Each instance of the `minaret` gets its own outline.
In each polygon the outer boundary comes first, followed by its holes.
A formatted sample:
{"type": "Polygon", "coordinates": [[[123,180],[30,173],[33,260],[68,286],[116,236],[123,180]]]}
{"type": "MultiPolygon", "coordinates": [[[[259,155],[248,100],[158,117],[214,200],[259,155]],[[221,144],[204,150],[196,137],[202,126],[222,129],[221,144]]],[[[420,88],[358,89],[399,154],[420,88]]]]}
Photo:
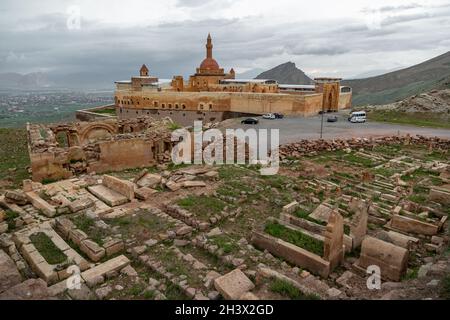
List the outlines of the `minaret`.
{"type": "Polygon", "coordinates": [[[208,35],[206,47],[207,51],[207,58],[212,58],[212,50],[213,48],[211,35],[209,33],[208,35]]]}

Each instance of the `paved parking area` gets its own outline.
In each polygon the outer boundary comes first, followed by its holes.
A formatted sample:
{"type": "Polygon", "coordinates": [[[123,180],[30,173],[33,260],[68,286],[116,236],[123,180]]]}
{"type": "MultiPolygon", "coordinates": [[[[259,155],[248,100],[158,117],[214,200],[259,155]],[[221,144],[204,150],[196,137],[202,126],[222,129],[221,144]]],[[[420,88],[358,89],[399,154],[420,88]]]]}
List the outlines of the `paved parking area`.
{"type": "MultiPolygon", "coordinates": [[[[323,139],[362,137],[375,137],[391,135],[404,135],[408,133],[412,135],[436,136],[450,139],[450,129],[445,129],[431,128],[394,124],[375,122],[370,120],[365,123],[351,123],[347,120],[348,112],[342,112],[338,113],[324,114],[323,131],[323,139]],[[338,116],[338,121],[333,123],[326,122],[327,117],[334,115],[338,116]]],[[[261,117],[257,117],[260,121],[258,125],[244,125],[239,122],[244,118],[228,120],[223,128],[255,128],[280,129],[280,144],[295,142],[302,139],[320,139],[321,115],[310,117],[285,117],[284,119],[266,120],[261,117]]]]}

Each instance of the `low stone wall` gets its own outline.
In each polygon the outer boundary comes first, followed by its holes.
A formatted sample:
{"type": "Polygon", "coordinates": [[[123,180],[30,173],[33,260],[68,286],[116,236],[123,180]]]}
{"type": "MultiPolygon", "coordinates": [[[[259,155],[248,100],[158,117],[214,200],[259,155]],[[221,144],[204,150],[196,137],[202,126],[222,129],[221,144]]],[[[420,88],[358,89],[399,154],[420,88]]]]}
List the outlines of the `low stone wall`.
{"type": "Polygon", "coordinates": [[[124,250],[124,242],[120,239],[112,239],[106,242],[101,246],[89,239],[87,234],[77,228],[69,219],[65,218],[57,218],[55,221],[55,227],[57,231],[61,234],[61,236],[67,240],[71,239],[70,240],[79,247],[79,249],[89,257],[92,261],[97,262],[101,260],[105,255],[108,257],[116,254],[124,250]]]}
{"type": "Polygon", "coordinates": [[[116,105],[112,104],[111,105],[107,105],[93,108],[85,109],[76,111],[76,119],[80,121],[95,121],[107,119],[116,118],[116,116],[115,115],[96,113],[97,110],[110,109],[114,110],[116,105]]]}
{"type": "Polygon", "coordinates": [[[267,250],[271,253],[284,259],[289,262],[294,264],[299,267],[306,268],[312,272],[321,276],[327,278],[330,272],[330,263],[319,256],[301,248],[277,238],[258,232],[253,232],[251,242],[257,247],[264,250],[267,250]]]}
{"type": "Polygon", "coordinates": [[[389,227],[395,229],[405,232],[410,233],[422,234],[427,235],[436,235],[439,230],[439,226],[431,223],[425,222],[405,216],[399,215],[393,215],[392,218],[388,224],[389,227]]]}
{"type": "Polygon", "coordinates": [[[299,157],[311,154],[311,152],[332,151],[341,150],[349,148],[351,149],[372,148],[379,145],[399,144],[410,145],[410,144],[427,146],[433,149],[448,150],[450,149],[450,140],[436,137],[431,138],[418,135],[414,137],[407,135],[405,136],[391,136],[372,139],[362,138],[326,140],[303,140],[293,143],[284,145],[280,147],[280,155],[281,161],[287,157],[299,157]]]}

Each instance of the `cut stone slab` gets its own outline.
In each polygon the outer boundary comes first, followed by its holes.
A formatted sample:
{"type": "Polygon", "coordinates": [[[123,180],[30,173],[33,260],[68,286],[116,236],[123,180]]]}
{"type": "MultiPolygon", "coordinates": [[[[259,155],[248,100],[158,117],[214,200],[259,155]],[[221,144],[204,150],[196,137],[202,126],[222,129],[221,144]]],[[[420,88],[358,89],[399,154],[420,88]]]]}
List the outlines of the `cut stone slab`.
{"type": "Polygon", "coordinates": [[[329,207],[325,205],[321,204],[309,215],[309,216],[314,219],[321,221],[328,222],[330,216],[333,210],[329,207]]]}
{"type": "Polygon", "coordinates": [[[18,284],[23,280],[14,262],[4,251],[0,249],[0,293],[18,284]]]}
{"type": "Polygon", "coordinates": [[[157,190],[146,187],[141,187],[143,188],[140,188],[135,191],[135,195],[137,199],[145,201],[146,200],[150,198],[153,194],[157,193],[157,190]]]}
{"type": "Polygon", "coordinates": [[[190,187],[206,187],[206,183],[202,181],[185,181],[182,183],[183,187],[189,188],[190,187]]]}
{"type": "Polygon", "coordinates": [[[88,187],[88,191],[89,191],[99,199],[104,202],[108,205],[112,207],[121,205],[127,203],[128,201],[127,197],[113,190],[108,188],[103,185],[98,185],[94,186],[88,187]]]}
{"type": "Polygon", "coordinates": [[[89,208],[93,206],[94,206],[94,201],[91,199],[87,197],[86,198],[82,198],[74,201],[69,204],[69,208],[71,211],[73,213],[89,208]]]}
{"type": "Polygon", "coordinates": [[[227,300],[237,300],[246,293],[253,289],[255,286],[247,276],[239,269],[235,269],[229,273],[214,280],[214,285],[217,291],[227,300]]]}
{"type": "Polygon", "coordinates": [[[107,175],[104,175],[102,180],[102,184],[106,187],[126,197],[130,201],[134,199],[134,185],[132,182],[120,179],[116,177],[107,175]]]}
{"type": "Polygon", "coordinates": [[[299,204],[297,201],[294,201],[290,203],[284,206],[283,206],[282,210],[284,213],[291,214],[298,208],[299,204]]]}
{"type": "Polygon", "coordinates": [[[114,271],[118,271],[130,264],[130,260],[125,256],[121,255],[117,257],[109,260],[95,267],[88,270],[84,271],[81,275],[88,285],[91,285],[96,282],[96,279],[103,277],[108,273],[114,271]]]}
{"type": "Polygon", "coordinates": [[[28,199],[35,208],[42,211],[42,213],[48,217],[54,217],[56,214],[56,209],[55,207],[51,205],[43,199],[36,193],[32,191],[26,193],[28,199]]]}
{"type": "Polygon", "coordinates": [[[98,244],[91,240],[87,239],[81,241],[80,250],[86,254],[92,261],[97,262],[102,258],[104,257],[106,252],[104,248],[100,247],[98,244]]]}

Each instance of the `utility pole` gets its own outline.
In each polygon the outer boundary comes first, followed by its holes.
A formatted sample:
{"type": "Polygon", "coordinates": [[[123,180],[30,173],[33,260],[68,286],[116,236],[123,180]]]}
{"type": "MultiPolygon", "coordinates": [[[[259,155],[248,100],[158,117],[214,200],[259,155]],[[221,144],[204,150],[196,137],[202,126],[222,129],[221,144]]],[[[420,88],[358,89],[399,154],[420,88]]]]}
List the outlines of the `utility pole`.
{"type": "Polygon", "coordinates": [[[320,137],[321,140],[323,137],[323,129],[324,113],[324,104],[322,107],[321,122],[320,137]]]}

